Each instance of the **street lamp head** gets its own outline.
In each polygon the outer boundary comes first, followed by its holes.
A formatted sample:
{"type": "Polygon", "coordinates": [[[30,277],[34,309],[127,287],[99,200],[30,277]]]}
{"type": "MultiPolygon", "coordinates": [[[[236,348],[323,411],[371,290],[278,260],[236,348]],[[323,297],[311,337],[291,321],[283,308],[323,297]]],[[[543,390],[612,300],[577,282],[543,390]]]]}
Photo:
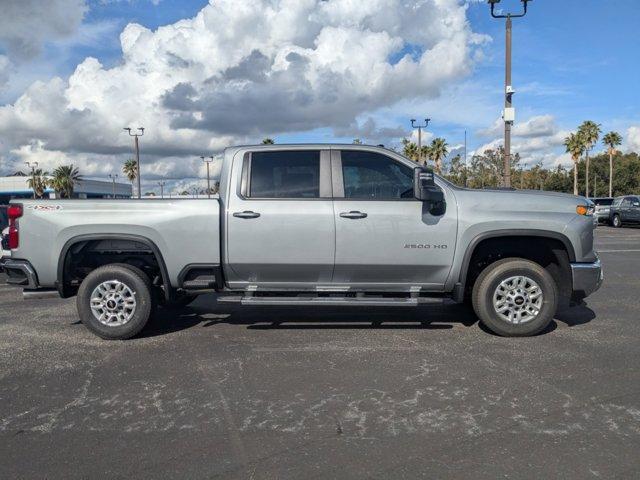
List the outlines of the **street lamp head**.
{"type": "Polygon", "coordinates": [[[496,4],[500,3],[500,0],[487,0],[487,2],[491,7],[491,13],[492,17],[497,18],[517,18],[525,16],[527,12],[527,6],[528,2],[533,0],[521,0],[524,8],[523,12],[520,14],[514,14],[510,13],[504,14],[497,14],[493,11],[496,4]]]}
{"type": "Polygon", "coordinates": [[[144,135],[144,129],[145,131],[144,127],[139,127],[138,129],[140,132],[139,136],[140,134],[140,136],[144,135]]]}

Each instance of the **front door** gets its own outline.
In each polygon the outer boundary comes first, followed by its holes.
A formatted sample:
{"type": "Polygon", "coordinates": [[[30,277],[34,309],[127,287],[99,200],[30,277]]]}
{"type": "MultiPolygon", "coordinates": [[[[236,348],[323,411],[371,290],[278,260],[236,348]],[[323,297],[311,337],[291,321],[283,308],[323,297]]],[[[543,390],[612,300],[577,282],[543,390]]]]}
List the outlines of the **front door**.
{"type": "Polygon", "coordinates": [[[332,173],[334,184],[334,211],[336,227],[336,260],[333,282],[340,284],[348,284],[373,289],[377,288],[405,290],[411,287],[422,287],[426,289],[441,289],[446,281],[453,261],[457,229],[457,213],[452,191],[444,188],[448,207],[443,215],[435,216],[426,210],[424,203],[414,198],[413,187],[413,167],[404,161],[377,152],[353,149],[344,149],[340,152],[332,152],[332,173]]]}
{"type": "Polygon", "coordinates": [[[227,220],[227,253],[228,265],[227,280],[230,286],[237,288],[252,285],[269,288],[303,288],[314,286],[318,283],[330,283],[334,265],[335,231],[331,193],[329,151],[301,149],[297,150],[272,150],[246,153],[239,166],[234,162],[232,190],[226,210],[227,220]]]}

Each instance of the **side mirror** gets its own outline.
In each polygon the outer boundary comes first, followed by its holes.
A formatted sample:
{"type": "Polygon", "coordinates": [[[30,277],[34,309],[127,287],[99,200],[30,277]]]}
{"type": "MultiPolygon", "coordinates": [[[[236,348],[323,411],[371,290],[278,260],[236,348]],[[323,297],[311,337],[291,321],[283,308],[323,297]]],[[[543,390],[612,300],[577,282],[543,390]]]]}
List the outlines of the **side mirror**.
{"type": "Polygon", "coordinates": [[[415,198],[422,201],[426,204],[431,214],[436,215],[440,215],[444,214],[446,207],[443,191],[436,185],[433,171],[431,169],[420,167],[416,167],[414,170],[414,194],[415,198]]]}

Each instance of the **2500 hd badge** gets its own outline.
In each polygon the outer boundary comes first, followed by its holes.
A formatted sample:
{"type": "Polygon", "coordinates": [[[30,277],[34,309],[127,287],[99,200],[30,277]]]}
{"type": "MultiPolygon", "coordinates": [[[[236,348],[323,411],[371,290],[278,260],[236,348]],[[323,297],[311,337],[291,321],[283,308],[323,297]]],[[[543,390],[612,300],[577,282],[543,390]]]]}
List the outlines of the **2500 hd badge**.
{"type": "Polygon", "coordinates": [[[448,245],[444,244],[439,244],[441,245],[435,244],[405,244],[404,247],[406,249],[441,249],[443,250],[448,248],[448,245]]]}

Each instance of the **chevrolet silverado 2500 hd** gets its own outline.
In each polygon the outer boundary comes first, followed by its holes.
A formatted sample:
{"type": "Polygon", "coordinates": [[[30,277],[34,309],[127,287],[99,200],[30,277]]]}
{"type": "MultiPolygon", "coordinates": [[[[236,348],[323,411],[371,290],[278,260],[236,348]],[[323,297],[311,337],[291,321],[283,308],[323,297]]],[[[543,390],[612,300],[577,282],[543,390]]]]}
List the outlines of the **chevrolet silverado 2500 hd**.
{"type": "Polygon", "coordinates": [[[201,293],[216,292],[219,302],[237,302],[244,305],[414,306],[451,300],[471,303],[480,320],[492,331],[505,336],[535,335],[548,325],[560,304],[579,301],[599,288],[603,278],[599,259],[593,248],[593,204],[581,197],[557,193],[507,190],[481,191],[457,187],[403,156],[383,148],[354,145],[275,145],[228,148],[222,160],[219,197],[213,199],[115,200],[25,200],[10,204],[9,255],[1,261],[9,282],[23,287],[25,297],[58,294],[62,297],[76,296],[80,320],[94,333],[105,339],[125,339],[138,334],[157,307],[184,306],[201,293]]]}

